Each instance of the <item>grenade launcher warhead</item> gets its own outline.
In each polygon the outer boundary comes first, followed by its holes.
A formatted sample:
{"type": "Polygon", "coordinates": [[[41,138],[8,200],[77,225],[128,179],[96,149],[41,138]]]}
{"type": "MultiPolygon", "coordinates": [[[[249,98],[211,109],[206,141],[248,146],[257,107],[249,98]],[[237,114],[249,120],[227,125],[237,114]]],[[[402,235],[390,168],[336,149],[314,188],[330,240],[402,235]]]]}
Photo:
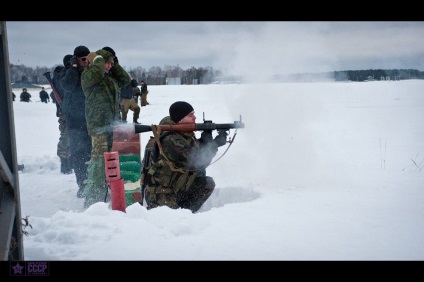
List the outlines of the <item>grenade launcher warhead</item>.
{"type": "MultiPolygon", "coordinates": [[[[233,123],[229,123],[219,124],[204,120],[204,123],[185,124],[171,125],[156,125],[163,131],[182,131],[186,132],[193,131],[209,131],[216,130],[220,131],[222,130],[227,131],[225,130],[243,128],[245,127],[240,114],[240,120],[233,123]]],[[[134,124],[135,128],[135,133],[140,133],[152,131],[152,126],[147,125],[134,124]]]]}

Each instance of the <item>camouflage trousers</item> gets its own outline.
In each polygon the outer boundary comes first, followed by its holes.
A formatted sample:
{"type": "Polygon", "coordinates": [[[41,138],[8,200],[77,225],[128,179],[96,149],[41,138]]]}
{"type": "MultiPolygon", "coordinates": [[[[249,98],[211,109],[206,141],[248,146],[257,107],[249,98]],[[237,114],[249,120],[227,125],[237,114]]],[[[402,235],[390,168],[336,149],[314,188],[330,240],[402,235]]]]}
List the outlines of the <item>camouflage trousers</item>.
{"type": "Polygon", "coordinates": [[[58,144],[57,145],[57,156],[61,158],[66,159],[70,157],[71,153],[70,154],[69,141],[69,132],[68,130],[66,121],[65,116],[60,110],[58,113],[58,119],[60,135],[58,144]]]}
{"type": "Polygon", "coordinates": [[[209,198],[213,191],[215,187],[215,183],[212,177],[206,176],[196,177],[193,183],[188,189],[184,191],[180,190],[176,193],[173,189],[169,188],[156,187],[150,186],[146,186],[145,191],[145,197],[147,205],[147,209],[151,209],[160,206],[167,206],[174,209],[182,208],[186,209],[190,209],[193,213],[200,209],[204,202],[209,198]]]}
{"type": "Polygon", "coordinates": [[[97,202],[106,202],[108,190],[106,179],[105,171],[104,152],[110,152],[112,145],[113,140],[111,134],[99,134],[91,136],[92,142],[92,149],[91,158],[88,164],[87,173],[87,181],[84,192],[85,198],[84,207],[88,207],[93,204],[97,202]]]}
{"type": "Polygon", "coordinates": [[[127,115],[129,110],[133,111],[134,112],[133,116],[133,120],[136,121],[138,120],[140,112],[140,108],[133,98],[129,99],[122,99],[120,105],[121,105],[120,110],[121,108],[122,120],[123,121],[127,121],[127,115]]]}

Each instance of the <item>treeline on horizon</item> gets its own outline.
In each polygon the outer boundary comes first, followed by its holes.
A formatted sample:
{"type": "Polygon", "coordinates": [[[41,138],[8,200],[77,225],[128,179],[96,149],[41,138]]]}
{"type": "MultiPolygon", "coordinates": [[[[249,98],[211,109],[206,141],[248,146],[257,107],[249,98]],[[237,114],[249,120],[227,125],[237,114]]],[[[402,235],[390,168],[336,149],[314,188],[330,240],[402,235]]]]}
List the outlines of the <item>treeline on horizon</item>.
{"type": "MultiPolygon", "coordinates": [[[[169,78],[180,78],[182,84],[188,85],[193,84],[207,84],[219,82],[242,82],[256,80],[254,74],[248,77],[235,75],[228,76],[224,74],[220,70],[216,70],[211,67],[199,68],[192,67],[185,70],[177,66],[165,66],[164,68],[158,67],[151,67],[148,71],[141,67],[133,68],[124,68],[128,73],[140,83],[142,79],[149,85],[166,85],[169,78]]],[[[387,70],[379,69],[371,69],[367,70],[351,70],[316,73],[302,73],[286,75],[275,75],[266,79],[275,82],[304,81],[355,81],[359,82],[375,80],[395,80],[418,79],[424,79],[424,72],[414,69],[391,69],[387,70]]],[[[52,76],[55,68],[41,67],[31,68],[24,65],[18,65],[10,64],[11,83],[50,84],[43,74],[50,71],[52,76]]]]}

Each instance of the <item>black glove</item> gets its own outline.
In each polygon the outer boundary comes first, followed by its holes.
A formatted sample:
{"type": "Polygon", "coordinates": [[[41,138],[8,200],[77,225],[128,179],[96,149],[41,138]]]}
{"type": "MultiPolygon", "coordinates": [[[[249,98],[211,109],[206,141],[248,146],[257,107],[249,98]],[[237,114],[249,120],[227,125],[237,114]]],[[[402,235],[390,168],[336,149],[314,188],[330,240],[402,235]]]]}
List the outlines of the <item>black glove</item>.
{"type": "Polygon", "coordinates": [[[201,138],[203,143],[207,143],[213,140],[212,133],[212,131],[208,130],[206,130],[201,133],[201,138]]]}
{"type": "Polygon", "coordinates": [[[214,140],[218,147],[223,146],[225,145],[227,141],[226,139],[228,135],[229,134],[225,131],[220,131],[218,135],[216,136],[214,140]]]}
{"type": "Polygon", "coordinates": [[[78,67],[78,61],[76,56],[72,56],[69,62],[70,64],[70,66],[74,67],[78,67]]]}

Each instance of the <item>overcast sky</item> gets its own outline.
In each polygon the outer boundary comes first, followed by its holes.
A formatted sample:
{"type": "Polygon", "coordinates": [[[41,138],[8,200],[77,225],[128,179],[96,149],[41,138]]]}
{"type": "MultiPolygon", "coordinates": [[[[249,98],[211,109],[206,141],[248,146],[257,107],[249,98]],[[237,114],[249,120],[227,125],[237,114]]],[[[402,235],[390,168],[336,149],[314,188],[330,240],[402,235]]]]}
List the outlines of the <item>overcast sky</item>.
{"type": "Polygon", "coordinates": [[[8,42],[9,60],[11,64],[21,64],[31,67],[52,67],[61,63],[64,55],[73,53],[74,48],[79,45],[86,45],[92,52],[108,45],[115,50],[120,63],[127,69],[141,67],[147,70],[151,67],[179,66],[183,69],[205,67],[209,66],[224,71],[228,74],[268,74],[279,74],[369,69],[417,69],[424,72],[424,22],[387,22],[377,22],[283,21],[226,21],[200,21],[100,22],[86,21],[72,22],[6,21],[8,42]]]}

